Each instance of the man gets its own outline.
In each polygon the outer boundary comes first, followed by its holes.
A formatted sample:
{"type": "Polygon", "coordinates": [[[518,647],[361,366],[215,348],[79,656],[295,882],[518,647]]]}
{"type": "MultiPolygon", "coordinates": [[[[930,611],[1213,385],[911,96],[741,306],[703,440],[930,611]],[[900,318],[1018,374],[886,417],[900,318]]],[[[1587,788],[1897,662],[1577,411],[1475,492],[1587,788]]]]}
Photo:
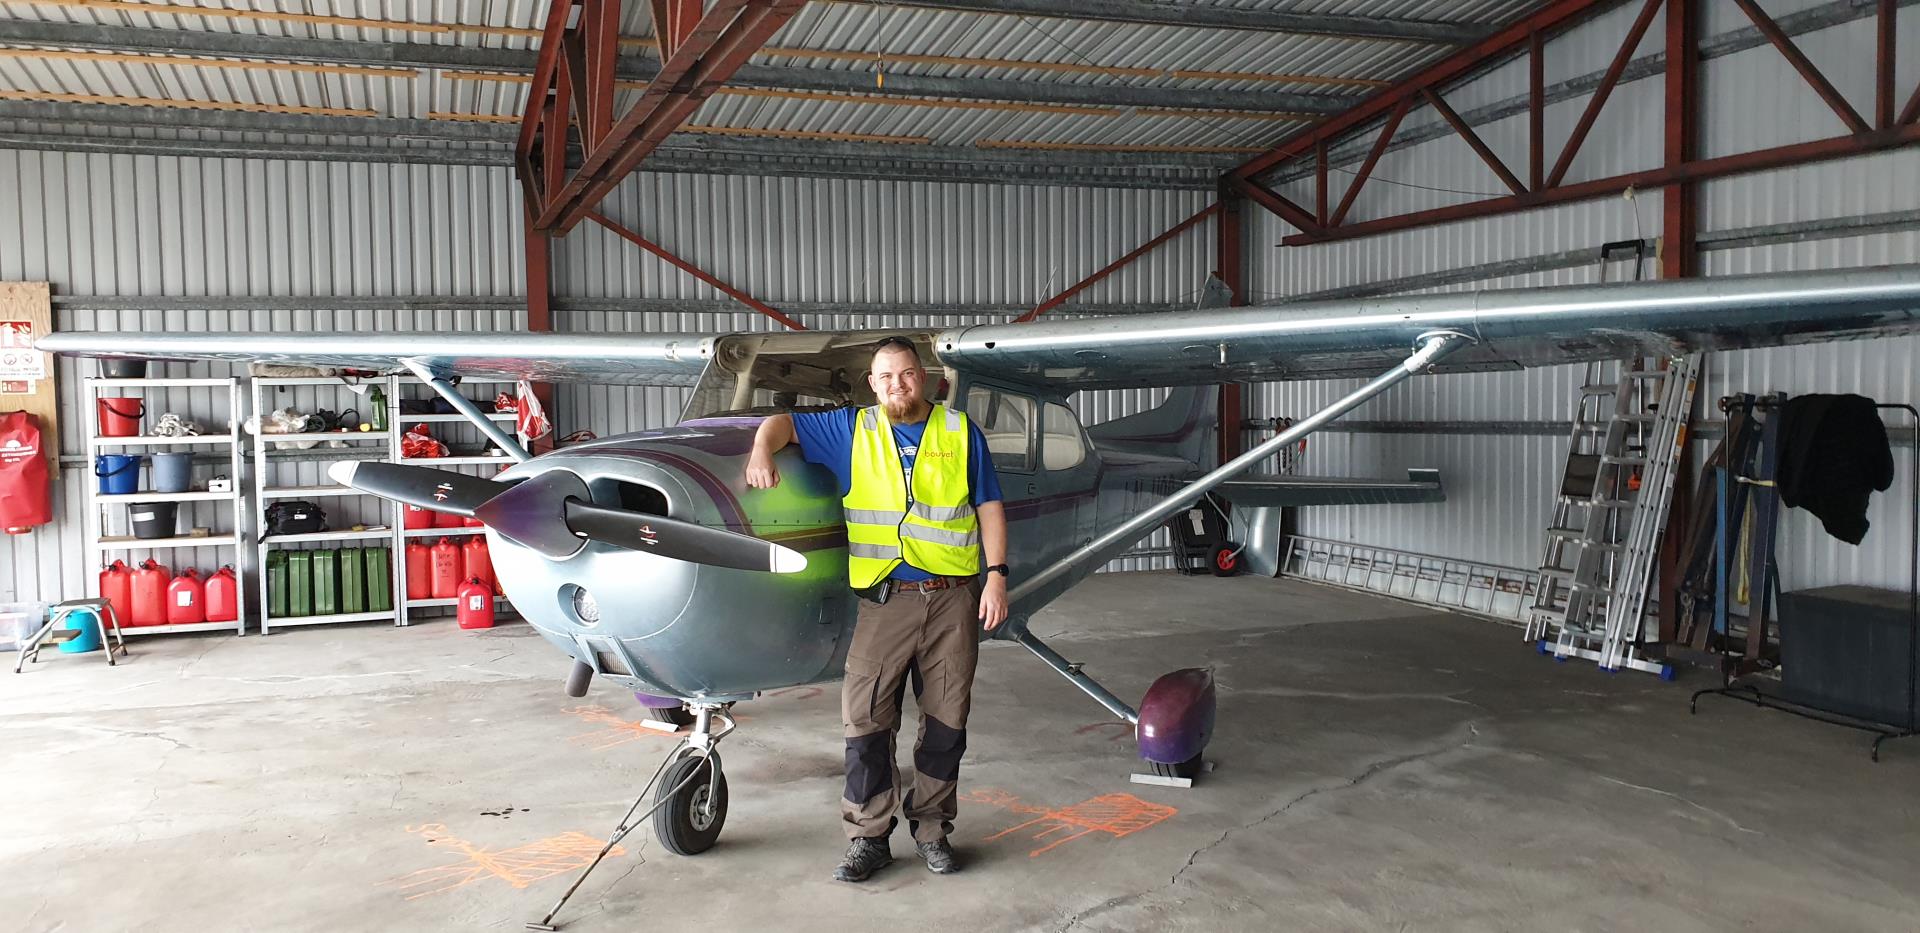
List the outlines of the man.
{"type": "Polygon", "coordinates": [[[827,467],[839,478],[848,527],[850,584],[862,596],[843,687],[846,769],[841,821],[851,843],[833,878],[858,883],[892,861],[889,842],[896,807],[903,810],[920,857],[939,875],[959,869],[948,838],[957,809],[957,782],[978,648],[977,620],[990,632],[1007,618],[1007,533],[999,483],[984,438],[962,413],[925,401],[925,373],[913,342],[895,336],[878,344],[867,380],[879,403],[874,407],[775,415],[759,427],[746,473],[749,486],[769,489],[781,482],[772,454],[797,440],[806,460],[827,467]],[[921,718],[911,787],[902,799],[894,747],[907,680],[911,678],[921,718]],[[987,573],[980,577],[983,550],[987,573]]]}

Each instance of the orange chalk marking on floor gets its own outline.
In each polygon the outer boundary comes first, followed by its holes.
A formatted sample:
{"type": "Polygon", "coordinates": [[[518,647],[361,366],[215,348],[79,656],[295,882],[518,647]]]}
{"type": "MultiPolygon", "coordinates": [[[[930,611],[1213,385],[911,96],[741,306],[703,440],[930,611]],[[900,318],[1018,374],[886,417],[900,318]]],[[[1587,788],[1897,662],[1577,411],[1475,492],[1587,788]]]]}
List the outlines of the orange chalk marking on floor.
{"type": "MultiPolygon", "coordinates": [[[[514,848],[495,850],[478,846],[450,834],[444,823],[405,827],[407,832],[426,836],[429,847],[454,849],[464,856],[460,861],[417,871],[380,883],[407,892],[406,899],[411,900],[449,892],[488,879],[501,880],[519,890],[543,880],[582,869],[593,859],[604,843],[581,832],[568,832],[514,848]]],[[[617,846],[608,853],[610,857],[624,856],[624,849],[617,846]]]]}
{"type": "Polygon", "coordinates": [[[960,799],[1023,814],[1034,814],[1033,818],[988,837],[985,841],[990,842],[1029,829],[1035,830],[1029,839],[1036,842],[1048,840],[1047,844],[1030,852],[1029,857],[1037,857],[1066,843],[1097,833],[1123,838],[1158,824],[1177,814],[1177,808],[1150,802],[1125,793],[1103,795],[1059,809],[1052,809],[1027,805],[1010,793],[990,788],[962,794],[960,799]]]}

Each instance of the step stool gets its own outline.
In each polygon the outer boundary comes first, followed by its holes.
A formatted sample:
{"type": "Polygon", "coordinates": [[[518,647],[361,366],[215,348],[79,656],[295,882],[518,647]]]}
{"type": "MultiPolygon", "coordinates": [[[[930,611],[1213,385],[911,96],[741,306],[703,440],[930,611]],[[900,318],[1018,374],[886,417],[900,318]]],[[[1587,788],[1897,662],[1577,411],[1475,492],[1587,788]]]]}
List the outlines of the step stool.
{"type": "Polygon", "coordinates": [[[116,666],[115,653],[127,654],[127,650],[121,628],[109,602],[105,598],[68,600],[57,604],[49,610],[47,622],[30,637],[20,644],[14,673],[21,673],[25,662],[37,662],[40,651],[46,644],[68,641],[81,634],[81,630],[63,628],[62,624],[67,615],[77,610],[91,610],[109,665],[116,666]]]}

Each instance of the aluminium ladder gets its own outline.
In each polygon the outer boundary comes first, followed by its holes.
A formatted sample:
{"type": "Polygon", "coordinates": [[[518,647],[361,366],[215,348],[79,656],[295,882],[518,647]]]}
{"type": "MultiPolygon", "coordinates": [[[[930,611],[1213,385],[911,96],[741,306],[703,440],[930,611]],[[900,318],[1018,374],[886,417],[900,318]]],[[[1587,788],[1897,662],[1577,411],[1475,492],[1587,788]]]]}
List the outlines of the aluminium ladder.
{"type": "Polygon", "coordinates": [[[1641,657],[1638,647],[1648,590],[1665,524],[1702,358],[1697,355],[1663,360],[1620,362],[1615,383],[1599,382],[1605,364],[1588,364],[1571,427],[1569,454],[1546,537],[1539,588],[1527,623],[1526,638],[1557,658],[1583,657],[1609,670],[1628,667],[1669,676],[1668,666],[1641,657]]]}

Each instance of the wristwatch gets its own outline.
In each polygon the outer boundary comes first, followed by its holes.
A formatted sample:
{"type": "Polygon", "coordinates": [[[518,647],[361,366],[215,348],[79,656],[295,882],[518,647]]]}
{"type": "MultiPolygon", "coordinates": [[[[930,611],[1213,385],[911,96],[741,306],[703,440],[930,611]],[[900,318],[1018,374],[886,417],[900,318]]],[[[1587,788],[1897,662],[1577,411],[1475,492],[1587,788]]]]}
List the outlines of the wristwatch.
{"type": "Polygon", "coordinates": [[[1010,569],[1009,565],[1005,563],[992,565],[985,568],[986,572],[991,573],[997,572],[1005,578],[1010,576],[1010,569]]]}

